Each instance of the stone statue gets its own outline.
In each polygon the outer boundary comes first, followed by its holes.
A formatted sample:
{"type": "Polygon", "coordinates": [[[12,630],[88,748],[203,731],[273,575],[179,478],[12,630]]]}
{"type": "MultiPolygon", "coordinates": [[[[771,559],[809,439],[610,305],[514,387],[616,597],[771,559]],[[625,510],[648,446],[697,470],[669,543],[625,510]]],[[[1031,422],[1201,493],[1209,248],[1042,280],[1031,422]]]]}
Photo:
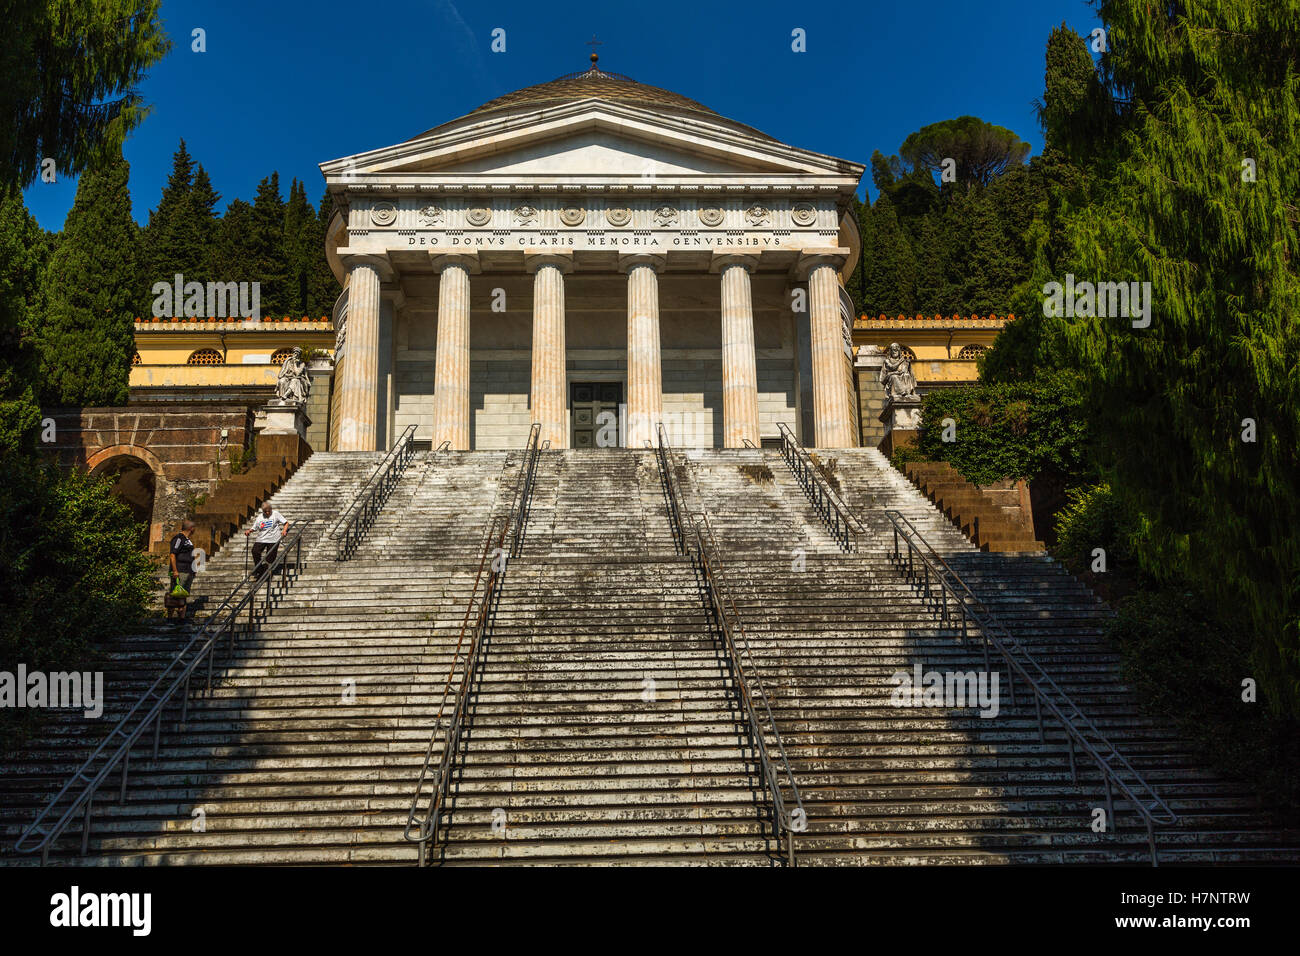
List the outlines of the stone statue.
{"type": "Polygon", "coordinates": [[[880,369],[878,381],[884,386],[888,400],[919,400],[916,389],[916,381],[912,373],[910,360],[897,343],[891,343],[887,350],[883,363],[880,369]]]}
{"type": "Polygon", "coordinates": [[[277,398],[282,402],[288,404],[302,405],[306,403],[311,387],[311,380],[307,365],[302,358],[302,349],[296,346],[290,355],[284,362],[278,375],[277,390],[277,398]]]}

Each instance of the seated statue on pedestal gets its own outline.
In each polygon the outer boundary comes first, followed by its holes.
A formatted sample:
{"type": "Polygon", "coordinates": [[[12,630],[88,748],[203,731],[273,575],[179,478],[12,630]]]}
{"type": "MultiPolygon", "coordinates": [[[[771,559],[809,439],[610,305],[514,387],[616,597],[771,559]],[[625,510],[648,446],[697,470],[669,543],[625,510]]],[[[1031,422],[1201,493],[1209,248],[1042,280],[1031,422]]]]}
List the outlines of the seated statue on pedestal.
{"type": "Polygon", "coordinates": [[[878,378],[879,383],[884,386],[887,398],[891,401],[906,400],[920,400],[916,388],[916,381],[911,370],[911,362],[898,343],[891,343],[887,350],[878,378]]]}
{"type": "Polygon", "coordinates": [[[280,403],[302,405],[306,403],[311,387],[311,380],[307,365],[302,359],[302,348],[295,347],[290,356],[283,363],[277,380],[277,397],[280,403]]]}

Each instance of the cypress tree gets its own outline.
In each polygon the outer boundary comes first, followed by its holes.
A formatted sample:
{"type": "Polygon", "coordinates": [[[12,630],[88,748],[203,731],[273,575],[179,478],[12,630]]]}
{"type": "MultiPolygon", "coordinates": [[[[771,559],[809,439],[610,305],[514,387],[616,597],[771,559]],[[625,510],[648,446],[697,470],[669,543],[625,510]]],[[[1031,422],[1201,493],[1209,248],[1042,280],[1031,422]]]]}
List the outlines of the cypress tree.
{"type": "Polygon", "coordinates": [[[248,281],[260,281],[261,312],[267,316],[280,317],[289,314],[293,300],[291,285],[292,270],[285,240],[285,204],[280,192],[278,171],[260,182],[254,199],[249,227],[248,246],[251,256],[242,270],[248,281]]]}
{"type": "Polygon", "coordinates": [[[930,211],[920,219],[915,243],[916,263],[915,281],[916,285],[915,297],[917,309],[923,315],[949,315],[958,308],[948,294],[948,287],[945,275],[945,264],[951,255],[950,240],[943,227],[941,216],[937,211],[930,211]]]}
{"type": "Polygon", "coordinates": [[[235,199],[228,205],[223,217],[216,223],[214,240],[211,252],[209,269],[214,281],[254,281],[258,276],[249,276],[253,252],[252,235],[253,210],[251,205],[242,199],[235,199]]]}
{"type": "Polygon", "coordinates": [[[310,305],[310,281],[312,242],[316,221],[315,210],[308,204],[304,185],[294,178],[291,183],[289,199],[286,205],[283,231],[285,252],[289,273],[286,289],[288,312],[295,316],[307,316],[310,305]]]}
{"type": "Polygon", "coordinates": [[[20,193],[15,190],[0,197],[0,262],[5,266],[0,271],[0,457],[10,451],[29,448],[34,440],[40,416],[33,384],[36,376],[37,358],[32,339],[41,300],[41,280],[48,249],[46,235],[26,209],[20,193]]]}
{"type": "Polygon", "coordinates": [[[330,316],[341,289],[328,263],[325,251],[325,236],[334,210],[332,196],[326,190],[322,196],[310,234],[305,244],[309,265],[309,316],[330,316]]]}
{"type": "Polygon", "coordinates": [[[4,29],[0,30],[0,122],[0,188],[29,186],[43,170],[44,159],[52,159],[59,174],[75,175],[92,165],[107,165],[119,156],[125,137],[143,121],[149,109],[135,88],[150,67],[171,49],[160,20],[160,0],[100,0],[90,3],[27,1],[3,4],[4,29]]]}
{"type": "Polygon", "coordinates": [[[143,292],[147,297],[147,306],[151,306],[153,299],[151,290],[155,282],[172,282],[176,273],[183,275],[185,281],[207,282],[214,230],[214,206],[217,199],[205,170],[200,165],[197,169],[182,139],[173,159],[173,168],[157,209],[152,212],[142,235],[141,265],[143,292]]]}
{"type": "Polygon", "coordinates": [[[41,402],[56,405],[120,405],[126,403],[130,358],[134,350],[133,317],[139,298],[139,230],[131,215],[128,162],[121,159],[83,174],[59,246],[52,255],[44,278],[48,303],[46,317],[38,332],[41,367],[41,402]]]}
{"type": "Polygon", "coordinates": [[[900,225],[893,205],[887,193],[882,193],[875,203],[871,215],[871,244],[867,249],[865,309],[868,314],[911,314],[915,307],[915,260],[910,240],[900,225]]]}

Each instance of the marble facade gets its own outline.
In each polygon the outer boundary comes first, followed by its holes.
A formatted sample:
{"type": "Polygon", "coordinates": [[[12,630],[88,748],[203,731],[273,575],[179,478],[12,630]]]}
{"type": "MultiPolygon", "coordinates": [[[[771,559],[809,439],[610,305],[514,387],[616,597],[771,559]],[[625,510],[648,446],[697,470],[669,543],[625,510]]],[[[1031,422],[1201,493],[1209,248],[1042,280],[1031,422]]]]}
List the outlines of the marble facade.
{"type": "Polygon", "coordinates": [[[864,167],[783,144],[675,95],[594,70],[512,95],[401,144],[321,164],[336,205],[326,251],[345,289],[336,313],[335,449],[382,449],[412,423],[419,439],[460,449],[518,446],[534,420],[555,449],[570,445],[570,388],[573,383],[620,382],[623,396],[618,442],[634,448],[653,443],[661,420],[675,445],[740,447],[772,439],[784,421],[810,446],[842,447],[856,444],[858,406],[851,372],[851,309],[842,285],[858,259],[858,237],[848,206],[864,167]]]}

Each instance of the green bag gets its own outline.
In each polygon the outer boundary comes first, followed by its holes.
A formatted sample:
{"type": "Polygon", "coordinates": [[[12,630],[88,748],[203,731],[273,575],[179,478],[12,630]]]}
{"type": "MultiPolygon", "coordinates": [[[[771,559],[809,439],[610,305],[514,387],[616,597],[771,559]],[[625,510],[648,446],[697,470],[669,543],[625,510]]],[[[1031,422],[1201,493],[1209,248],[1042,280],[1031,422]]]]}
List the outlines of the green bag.
{"type": "Polygon", "coordinates": [[[169,596],[175,597],[186,598],[189,596],[189,592],[181,586],[179,578],[173,578],[174,584],[169,596]]]}

